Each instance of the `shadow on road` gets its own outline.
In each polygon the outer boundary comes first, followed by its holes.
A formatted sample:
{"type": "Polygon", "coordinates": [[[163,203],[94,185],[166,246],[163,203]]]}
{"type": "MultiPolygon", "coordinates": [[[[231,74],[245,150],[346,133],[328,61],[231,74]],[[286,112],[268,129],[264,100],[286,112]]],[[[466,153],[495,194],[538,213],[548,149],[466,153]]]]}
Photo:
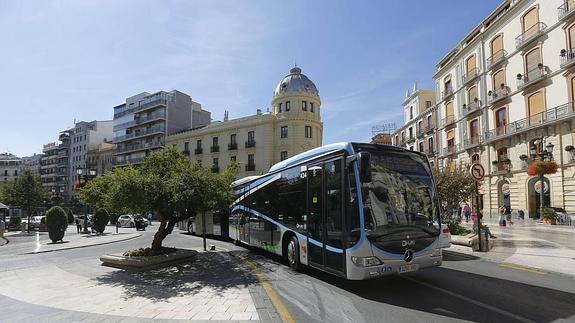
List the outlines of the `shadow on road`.
{"type": "Polygon", "coordinates": [[[168,267],[141,272],[130,272],[122,270],[116,270],[94,279],[99,283],[124,288],[124,298],[142,297],[156,301],[160,301],[173,297],[196,294],[206,288],[217,295],[231,288],[238,287],[245,287],[259,282],[256,277],[238,261],[223,252],[200,252],[197,256],[188,261],[179,263],[168,267]]]}
{"type": "Polygon", "coordinates": [[[442,256],[443,261],[464,261],[475,260],[479,259],[479,257],[472,255],[457,252],[453,251],[443,250],[443,258],[442,256]]]}

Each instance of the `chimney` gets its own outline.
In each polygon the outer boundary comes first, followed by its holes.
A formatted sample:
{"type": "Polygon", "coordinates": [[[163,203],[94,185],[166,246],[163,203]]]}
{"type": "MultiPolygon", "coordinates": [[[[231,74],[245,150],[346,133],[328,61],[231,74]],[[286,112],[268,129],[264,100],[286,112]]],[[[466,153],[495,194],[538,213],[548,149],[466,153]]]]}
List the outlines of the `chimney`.
{"type": "Polygon", "coordinates": [[[225,109],[224,116],[224,122],[227,121],[228,121],[229,112],[226,110],[225,109]]]}

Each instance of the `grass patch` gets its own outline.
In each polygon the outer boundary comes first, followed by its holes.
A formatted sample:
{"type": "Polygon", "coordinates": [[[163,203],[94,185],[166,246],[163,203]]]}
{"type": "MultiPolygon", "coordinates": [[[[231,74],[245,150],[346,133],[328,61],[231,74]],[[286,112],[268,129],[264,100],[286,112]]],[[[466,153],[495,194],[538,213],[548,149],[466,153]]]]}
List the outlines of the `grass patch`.
{"type": "Polygon", "coordinates": [[[163,247],[159,250],[154,250],[150,248],[142,248],[129,250],[123,253],[123,256],[132,257],[146,257],[153,256],[164,255],[176,252],[177,250],[176,248],[170,247],[163,247]]]}

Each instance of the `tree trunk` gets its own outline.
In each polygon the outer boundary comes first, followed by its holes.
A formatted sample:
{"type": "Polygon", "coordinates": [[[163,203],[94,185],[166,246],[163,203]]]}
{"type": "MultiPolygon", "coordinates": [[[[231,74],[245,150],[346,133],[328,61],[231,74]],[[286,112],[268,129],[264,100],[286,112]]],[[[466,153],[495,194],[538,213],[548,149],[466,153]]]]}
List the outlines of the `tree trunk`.
{"type": "Polygon", "coordinates": [[[155,250],[160,250],[162,247],[162,243],[165,238],[168,234],[171,234],[176,223],[176,221],[172,220],[168,221],[164,219],[162,219],[159,226],[158,231],[155,233],[154,238],[152,244],[152,249],[155,250]]]}

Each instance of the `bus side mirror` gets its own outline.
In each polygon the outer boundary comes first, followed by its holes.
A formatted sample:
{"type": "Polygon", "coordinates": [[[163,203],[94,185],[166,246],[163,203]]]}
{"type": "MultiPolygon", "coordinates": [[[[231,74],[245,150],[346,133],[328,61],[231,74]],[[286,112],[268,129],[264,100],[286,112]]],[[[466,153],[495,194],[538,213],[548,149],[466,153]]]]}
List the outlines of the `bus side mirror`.
{"type": "Polygon", "coordinates": [[[372,181],[371,176],[370,156],[370,152],[359,152],[358,156],[359,162],[360,181],[363,183],[368,183],[372,181]]]}

